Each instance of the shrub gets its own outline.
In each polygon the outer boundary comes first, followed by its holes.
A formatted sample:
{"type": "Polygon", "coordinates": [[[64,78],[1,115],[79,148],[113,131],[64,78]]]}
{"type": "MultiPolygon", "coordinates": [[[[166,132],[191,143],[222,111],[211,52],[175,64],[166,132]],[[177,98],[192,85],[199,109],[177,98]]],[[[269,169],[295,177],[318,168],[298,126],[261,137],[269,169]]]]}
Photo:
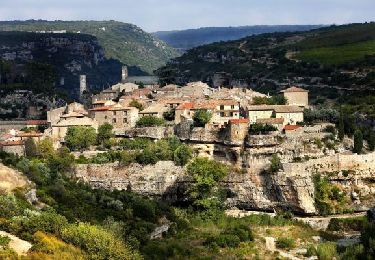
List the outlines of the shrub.
{"type": "Polygon", "coordinates": [[[364,217],[354,217],[352,218],[346,218],[342,219],[332,218],[329,223],[327,230],[332,231],[360,231],[363,229],[364,225],[366,222],[366,218],[364,217]]]}
{"type": "Polygon", "coordinates": [[[129,246],[117,238],[111,233],[100,227],[86,223],[79,223],[78,225],[74,224],[69,225],[62,230],[62,237],[66,242],[71,243],[79,247],[88,253],[91,259],[142,259],[138,253],[132,251],[129,246]]]}
{"type": "Polygon", "coordinates": [[[110,146],[108,148],[108,144],[110,144],[109,140],[114,136],[112,130],[113,132],[113,127],[112,125],[108,123],[105,123],[100,126],[99,126],[98,130],[97,139],[97,143],[103,145],[107,144],[108,149],[110,146]]]}
{"type": "Polygon", "coordinates": [[[138,109],[140,111],[144,110],[144,106],[138,101],[134,99],[129,103],[130,108],[131,107],[134,107],[138,109]]]}
{"type": "Polygon", "coordinates": [[[0,235],[0,248],[3,247],[8,247],[9,243],[11,240],[8,236],[4,236],[0,235]]]}
{"type": "Polygon", "coordinates": [[[249,132],[250,135],[269,134],[268,133],[272,131],[277,131],[277,128],[272,125],[266,124],[256,124],[258,123],[250,125],[249,132]]]}
{"type": "Polygon", "coordinates": [[[336,244],[333,242],[328,242],[320,244],[319,244],[317,248],[317,255],[319,260],[326,260],[337,259],[337,255],[336,244]]]}
{"type": "Polygon", "coordinates": [[[277,154],[273,154],[270,160],[271,165],[270,166],[270,172],[273,173],[274,173],[280,170],[281,168],[282,170],[282,164],[280,159],[277,154]]]}
{"type": "Polygon", "coordinates": [[[75,126],[73,127],[69,127],[67,133],[65,137],[65,141],[67,146],[70,150],[82,150],[87,149],[87,148],[95,143],[97,137],[95,129],[91,127],[81,126],[75,126]]]}
{"type": "Polygon", "coordinates": [[[276,246],[281,249],[287,249],[289,250],[294,248],[295,246],[295,240],[291,238],[281,237],[283,238],[278,238],[276,242],[276,246]]]}
{"type": "Polygon", "coordinates": [[[187,166],[187,170],[188,174],[192,177],[192,184],[188,189],[188,193],[190,198],[193,202],[193,206],[201,210],[208,210],[212,208],[218,208],[222,205],[221,201],[222,199],[220,194],[219,183],[228,173],[228,167],[218,162],[204,158],[197,157],[187,166]]]}
{"type": "Polygon", "coordinates": [[[51,139],[49,137],[38,142],[38,149],[40,156],[44,159],[48,158],[48,156],[52,155],[54,152],[53,143],[51,139]]]}
{"type": "Polygon", "coordinates": [[[185,145],[180,145],[174,152],[174,161],[176,165],[183,166],[187,164],[192,157],[192,150],[189,146],[185,145]]]}
{"type": "Polygon", "coordinates": [[[29,138],[25,141],[25,152],[26,156],[30,157],[34,157],[38,155],[38,151],[37,146],[34,140],[35,139],[29,138]]]}
{"type": "Polygon", "coordinates": [[[175,110],[174,108],[170,110],[163,113],[163,118],[167,121],[174,121],[175,119],[175,110]]]}
{"type": "Polygon", "coordinates": [[[3,218],[11,218],[11,217],[20,215],[23,213],[24,209],[21,204],[17,201],[16,197],[15,197],[11,195],[0,195],[0,217],[3,218]]]}
{"type": "Polygon", "coordinates": [[[143,116],[136,122],[136,126],[139,127],[148,127],[161,126],[165,125],[165,120],[161,118],[158,118],[154,116],[143,116]]]}
{"type": "Polygon", "coordinates": [[[195,111],[193,118],[194,122],[194,125],[197,127],[203,127],[210,121],[212,117],[212,113],[204,109],[200,109],[200,110],[195,111]]]}

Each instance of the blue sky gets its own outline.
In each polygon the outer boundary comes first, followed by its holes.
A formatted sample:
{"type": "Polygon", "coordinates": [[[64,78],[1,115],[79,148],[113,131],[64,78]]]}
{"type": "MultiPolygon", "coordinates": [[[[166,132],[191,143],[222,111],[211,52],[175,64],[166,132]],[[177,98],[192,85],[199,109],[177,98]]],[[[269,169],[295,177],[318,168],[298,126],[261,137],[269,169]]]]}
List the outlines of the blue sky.
{"type": "Polygon", "coordinates": [[[375,21],[375,0],[106,0],[102,1],[96,0],[0,0],[0,20],[22,20],[27,19],[68,20],[116,20],[135,24],[150,32],[160,30],[185,29],[212,26],[231,26],[269,24],[269,25],[280,24],[341,24],[355,22],[375,21]]]}

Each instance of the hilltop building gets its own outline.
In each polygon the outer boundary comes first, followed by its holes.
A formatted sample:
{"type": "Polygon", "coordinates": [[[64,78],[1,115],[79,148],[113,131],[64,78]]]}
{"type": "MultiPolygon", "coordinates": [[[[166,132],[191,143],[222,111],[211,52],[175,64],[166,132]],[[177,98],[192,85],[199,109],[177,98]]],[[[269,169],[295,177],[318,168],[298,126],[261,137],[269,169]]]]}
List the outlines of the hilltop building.
{"type": "Polygon", "coordinates": [[[310,107],[309,106],[309,100],[308,95],[309,91],[301,88],[295,87],[291,87],[281,91],[281,92],[287,100],[288,104],[289,105],[298,106],[306,108],[310,107]]]}

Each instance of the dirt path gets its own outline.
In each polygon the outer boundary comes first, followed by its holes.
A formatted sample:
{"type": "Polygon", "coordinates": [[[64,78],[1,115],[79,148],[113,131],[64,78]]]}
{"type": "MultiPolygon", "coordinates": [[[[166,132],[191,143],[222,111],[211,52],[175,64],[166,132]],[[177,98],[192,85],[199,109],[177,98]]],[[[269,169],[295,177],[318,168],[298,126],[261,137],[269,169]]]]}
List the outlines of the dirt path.
{"type": "Polygon", "coordinates": [[[17,237],[6,232],[2,231],[0,231],[0,236],[5,236],[10,238],[11,240],[9,243],[9,247],[13,250],[19,255],[26,255],[32,246],[32,244],[17,237]]]}

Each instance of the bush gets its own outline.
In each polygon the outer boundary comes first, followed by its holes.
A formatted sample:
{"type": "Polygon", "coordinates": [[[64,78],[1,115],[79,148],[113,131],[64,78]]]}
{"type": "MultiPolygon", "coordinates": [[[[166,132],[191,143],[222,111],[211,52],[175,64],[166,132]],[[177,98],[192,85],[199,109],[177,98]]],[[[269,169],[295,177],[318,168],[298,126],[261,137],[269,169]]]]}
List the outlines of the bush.
{"type": "Polygon", "coordinates": [[[221,234],[217,236],[213,236],[206,239],[205,244],[206,245],[213,248],[218,247],[224,248],[227,247],[233,247],[231,248],[238,247],[238,246],[240,243],[241,242],[239,237],[237,235],[233,234],[221,234]]]}
{"type": "Polygon", "coordinates": [[[75,126],[73,127],[69,127],[67,133],[65,137],[65,141],[67,146],[70,150],[82,150],[86,149],[92,145],[95,144],[97,137],[95,129],[91,127],[81,126],[75,126]]]}
{"type": "Polygon", "coordinates": [[[283,238],[278,238],[276,242],[277,249],[278,248],[283,249],[287,249],[289,250],[294,248],[295,246],[295,240],[291,238],[281,237],[283,238]]]}
{"type": "Polygon", "coordinates": [[[165,120],[161,118],[158,118],[154,116],[143,116],[136,122],[136,126],[139,127],[150,127],[161,126],[165,125],[165,120]]]}
{"type": "Polygon", "coordinates": [[[361,231],[363,228],[366,222],[366,218],[364,217],[354,217],[352,218],[345,218],[341,219],[333,218],[331,219],[327,228],[327,230],[332,231],[361,231]]]}
{"type": "Polygon", "coordinates": [[[317,255],[319,260],[331,260],[336,258],[336,260],[338,256],[337,254],[336,243],[332,242],[328,242],[320,244],[319,244],[317,248],[317,255]]]}
{"type": "Polygon", "coordinates": [[[212,117],[212,113],[206,110],[202,109],[195,111],[193,118],[194,122],[194,125],[197,127],[203,127],[210,121],[212,117]]]}
{"type": "Polygon", "coordinates": [[[268,133],[273,131],[277,131],[277,128],[272,125],[266,124],[256,124],[258,123],[250,125],[249,132],[250,135],[269,134],[268,133]]]}
{"type": "Polygon", "coordinates": [[[185,145],[180,145],[174,152],[174,161],[176,165],[183,166],[187,164],[192,157],[192,150],[189,146],[185,145]]]}
{"type": "Polygon", "coordinates": [[[280,159],[277,154],[273,154],[270,160],[271,165],[270,166],[270,172],[273,173],[278,172],[281,168],[282,170],[282,164],[280,159]]]}
{"type": "Polygon", "coordinates": [[[10,218],[14,216],[17,216],[22,214],[25,208],[21,205],[15,197],[11,195],[0,195],[0,218],[10,218]]]}
{"type": "Polygon", "coordinates": [[[113,131],[113,127],[112,125],[108,123],[105,123],[100,126],[99,126],[98,130],[97,139],[97,143],[106,146],[107,148],[111,148],[107,146],[111,143],[109,141],[114,135],[112,131],[113,131]],[[106,145],[104,144],[108,144],[106,145]]]}
{"type": "Polygon", "coordinates": [[[129,103],[130,108],[131,107],[134,107],[138,109],[140,111],[144,110],[144,106],[138,101],[134,99],[129,103]]]}
{"type": "Polygon", "coordinates": [[[91,259],[127,259],[131,260],[136,259],[142,259],[138,253],[132,251],[129,246],[125,244],[111,233],[100,227],[86,223],[79,223],[78,225],[72,224],[68,226],[62,230],[62,237],[66,242],[71,243],[79,247],[88,253],[91,259]]]}

